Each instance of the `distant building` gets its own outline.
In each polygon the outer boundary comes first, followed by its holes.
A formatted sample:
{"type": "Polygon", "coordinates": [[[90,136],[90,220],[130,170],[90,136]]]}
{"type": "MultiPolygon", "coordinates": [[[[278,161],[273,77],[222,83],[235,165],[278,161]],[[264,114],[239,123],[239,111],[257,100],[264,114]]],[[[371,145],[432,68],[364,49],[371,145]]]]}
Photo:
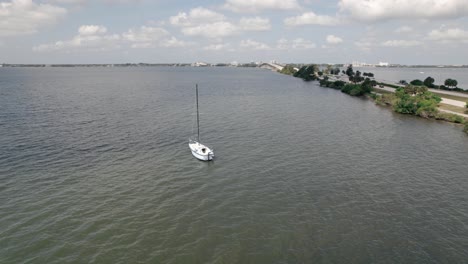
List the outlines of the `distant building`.
{"type": "Polygon", "coordinates": [[[370,64],[365,62],[353,61],[351,65],[354,67],[372,67],[376,65],[370,64]]]}
{"type": "Polygon", "coordinates": [[[389,65],[389,63],[387,62],[379,62],[378,66],[383,67],[388,67],[389,65]]]}

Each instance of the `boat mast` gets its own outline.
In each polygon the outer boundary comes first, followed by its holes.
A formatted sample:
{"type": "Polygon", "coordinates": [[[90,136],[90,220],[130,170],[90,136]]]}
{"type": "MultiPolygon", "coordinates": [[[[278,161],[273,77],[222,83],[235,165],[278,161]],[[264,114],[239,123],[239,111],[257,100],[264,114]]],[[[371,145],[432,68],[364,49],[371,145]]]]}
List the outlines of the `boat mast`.
{"type": "Polygon", "coordinates": [[[198,84],[196,84],[196,99],[197,115],[197,136],[198,142],[200,142],[200,138],[199,123],[199,115],[198,98],[198,84]]]}

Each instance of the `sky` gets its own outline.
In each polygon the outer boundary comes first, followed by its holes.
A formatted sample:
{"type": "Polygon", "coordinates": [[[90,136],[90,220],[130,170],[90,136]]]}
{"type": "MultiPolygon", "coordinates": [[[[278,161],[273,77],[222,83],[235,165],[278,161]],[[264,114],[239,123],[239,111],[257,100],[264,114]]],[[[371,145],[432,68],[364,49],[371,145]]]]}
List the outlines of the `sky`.
{"type": "Polygon", "coordinates": [[[231,62],[264,62],[273,60],[284,63],[347,63],[355,61],[371,63],[387,62],[397,64],[443,64],[457,65],[468,64],[468,0],[241,0],[206,0],[192,1],[170,0],[44,0],[40,1],[24,0],[0,0],[0,63],[69,63],[73,64],[92,63],[147,63],[206,62],[210,63],[231,62]]]}

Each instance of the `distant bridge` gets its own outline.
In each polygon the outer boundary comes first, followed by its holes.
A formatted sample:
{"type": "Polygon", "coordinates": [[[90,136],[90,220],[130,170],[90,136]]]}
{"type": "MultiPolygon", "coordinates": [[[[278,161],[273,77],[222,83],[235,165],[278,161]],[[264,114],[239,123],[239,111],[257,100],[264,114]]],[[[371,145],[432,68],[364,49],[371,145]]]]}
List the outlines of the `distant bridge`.
{"type": "Polygon", "coordinates": [[[274,63],[263,63],[258,66],[261,68],[268,69],[276,71],[281,71],[284,67],[284,66],[274,63]]]}

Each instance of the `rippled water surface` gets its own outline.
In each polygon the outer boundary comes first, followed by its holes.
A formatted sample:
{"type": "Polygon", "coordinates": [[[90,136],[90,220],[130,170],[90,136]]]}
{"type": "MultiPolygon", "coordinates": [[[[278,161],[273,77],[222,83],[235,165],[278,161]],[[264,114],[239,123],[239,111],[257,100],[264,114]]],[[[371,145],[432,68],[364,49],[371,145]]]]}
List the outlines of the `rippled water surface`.
{"type": "Polygon", "coordinates": [[[219,68],[48,68],[36,69],[0,68],[0,263],[465,263],[468,258],[468,138],[458,126],[395,114],[368,101],[350,96],[290,77],[259,69],[219,68]],[[202,141],[215,147],[216,161],[208,163],[198,161],[190,153],[187,140],[191,133],[194,121],[194,84],[199,83],[202,141]]]}

